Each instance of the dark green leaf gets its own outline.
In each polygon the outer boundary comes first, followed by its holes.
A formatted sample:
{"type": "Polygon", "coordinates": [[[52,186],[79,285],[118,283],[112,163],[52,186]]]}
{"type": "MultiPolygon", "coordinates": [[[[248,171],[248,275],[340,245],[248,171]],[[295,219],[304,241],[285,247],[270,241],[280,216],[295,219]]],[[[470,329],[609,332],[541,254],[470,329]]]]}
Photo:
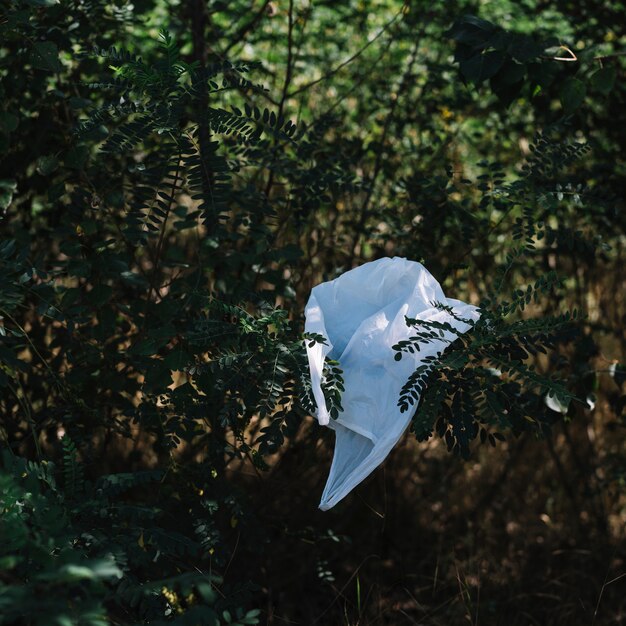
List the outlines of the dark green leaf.
{"type": "Polygon", "coordinates": [[[52,155],[47,156],[43,156],[38,158],[37,163],[37,170],[41,175],[46,176],[52,173],[58,169],[59,163],[58,159],[52,155]]]}
{"type": "Polygon", "coordinates": [[[526,63],[540,56],[543,52],[542,47],[537,44],[530,36],[518,35],[513,37],[508,50],[512,57],[517,61],[521,63],[526,63]]]}
{"type": "Polygon", "coordinates": [[[460,68],[462,73],[468,81],[478,84],[485,80],[490,78],[496,74],[502,66],[505,60],[505,55],[501,52],[495,51],[478,54],[465,61],[461,61],[460,68]]]}
{"type": "Polygon", "coordinates": [[[18,125],[18,117],[12,113],[5,111],[0,111],[0,128],[3,132],[8,133],[15,131],[18,125]]]}
{"type": "Polygon", "coordinates": [[[583,103],[586,93],[586,88],[583,82],[576,78],[570,77],[563,84],[560,91],[560,100],[564,110],[565,114],[571,114],[583,103]]]}
{"type": "Polygon", "coordinates": [[[186,351],[181,348],[176,348],[169,354],[165,357],[164,361],[168,368],[175,371],[178,370],[182,370],[189,364],[190,360],[190,355],[186,351]]]}
{"type": "Polygon", "coordinates": [[[596,71],[591,77],[591,84],[592,88],[604,95],[608,95],[610,93],[614,86],[616,78],[616,67],[611,65],[611,66],[604,67],[596,71]]]}
{"type": "Polygon", "coordinates": [[[59,55],[57,46],[53,42],[45,41],[34,43],[31,55],[31,61],[34,67],[38,69],[55,72],[61,71],[62,66],[59,60],[59,55]]]}
{"type": "Polygon", "coordinates": [[[14,194],[17,189],[17,184],[15,180],[8,180],[0,180],[0,211],[6,211],[10,205],[14,194]]]}

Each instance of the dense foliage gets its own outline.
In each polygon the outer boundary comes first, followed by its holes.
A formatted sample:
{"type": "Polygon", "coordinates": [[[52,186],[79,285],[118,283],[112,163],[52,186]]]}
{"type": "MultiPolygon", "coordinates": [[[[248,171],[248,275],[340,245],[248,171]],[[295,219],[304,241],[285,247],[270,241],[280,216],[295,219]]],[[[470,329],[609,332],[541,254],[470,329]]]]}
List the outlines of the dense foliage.
{"type": "MultiPolygon", "coordinates": [[[[617,623],[624,611],[626,474],[623,265],[626,8],[620,3],[514,2],[351,0],[329,3],[205,1],[0,0],[0,434],[3,442],[0,482],[0,624],[456,623],[557,624],[617,623]],[[394,254],[423,262],[451,296],[480,305],[482,317],[437,360],[429,359],[409,377],[397,404],[413,414],[411,434],[382,470],[329,514],[316,511],[333,437],[314,423],[303,342],[324,340],[302,334],[302,311],[311,287],[367,260],[394,254]]],[[[398,361],[452,327],[407,319],[413,337],[394,346],[398,361]]],[[[341,410],[341,363],[328,362],[324,387],[331,416],[341,410]]]]}

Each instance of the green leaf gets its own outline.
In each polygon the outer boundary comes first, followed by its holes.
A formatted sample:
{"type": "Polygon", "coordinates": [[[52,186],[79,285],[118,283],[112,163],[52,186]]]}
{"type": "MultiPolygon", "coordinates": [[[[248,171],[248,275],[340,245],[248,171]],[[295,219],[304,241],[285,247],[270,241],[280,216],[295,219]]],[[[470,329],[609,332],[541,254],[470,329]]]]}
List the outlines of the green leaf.
{"type": "Polygon", "coordinates": [[[123,271],[120,275],[121,279],[126,283],[133,286],[145,289],[149,288],[150,284],[143,276],[137,273],[129,271],[123,271]]]}
{"type": "Polygon", "coordinates": [[[79,110],[87,108],[91,105],[91,101],[85,98],[75,97],[71,97],[69,100],[70,107],[74,110],[79,110]]]}
{"type": "Polygon", "coordinates": [[[216,597],[216,593],[210,583],[204,580],[199,580],[196,584],[196,589],[201,598],[206,602],[211,603],[215,602],[216,597]]]}
{"type": "Polygon", "coordinates": [[[570,402],[568,398],[564,398],[558,395],[554,392],[550,391],[544,398],[544,401],[547,407],[552,410],[560,413],[564,415],[568,412],[569,402],[570,402]]]}
{"type": "Polygon", "coordinates": [[[8,555],[0,558],[0,571],[6,571],[14,568],[23,561],[23,557],[16,555],[8,555]]]}
{"type": "Polygon", "coordinates": [[[485,53],[476,55],[467,60],[461,61],[460,65],[460,69],[465,78],[471,82],[478,84],[483,81],[492,77],[500,70],[505,60],[505,56],[502,52],[496,51],[492,51],[485,53]]]}
{"type": "Polygon", "coordinates": [[[17,129],[18,123],[18,117],[12,113],[5,111],[0,111],[0,128],[3,132],[8,133],[12,132],[17,129]]]}
{"type": "Polygon", "coordinates": [[[58,169],[59,163],[58,159],[52,155],[42,156],[37,159],[37,170],[41,175],[46,176],[52,173],[58,169]]]}
{"type": "Polygon", "coordinates": [[[494,77],[490,79],[490,84],[491,88],[500,101],[507,105],[511,104],[519,95],[524,84],[524,79],[526,71],[526,66],[511,60],[508,60],[494,77]]]}
{"type": "Polygon", "coordinates": [[[139,341],[129,348],[127,352],[129,355],[138,356],[152,356],[158,349],[157,342],[151,338],[147,338],[139,341]]]}
{"type": "Polygon", "coordinates": [[[65,155],[64,162],[67,167],[75,169],[81,169],[84,165],[88,157],[89,153],[87,146],[83,145],[78,145],[73,148],[65,155]]]}
{"type": "Polygon", "coordinates": [[[111,299],[112,291],[113,291],[111,287],[107,285],[102,284],[98,284],[90,291],[87,297],[88,301],[95,307],[100,307],[111,299]]]}
{"type": "Polygon", "coordinates": [[[188,364],[190,359],[190,355],[184,350],[181,348],[176,349],[165,357],[164,362],[170,370],[182,370],[188,364]]]}
{"type": "Polygon", "coordinates": [[[60,0],[26,0],[26,4],[27,4],[33,7],[50,7],[60,3],[60,0]]]}
{"type": "Polygon", "coordinates": [[[167,367],[163,361],[154,360],[147,370],[146,369],[144,384],[147,390],[157,390],[161,391],[171,384],[171,370],[167,367]]]}
{"type": "Polygon", "coordinates": [[[467,15],[458,20],[447,33],[447,36],[459,43],[469,46],[474,46],[484,48],[487,41],[492,35],[494,31],[497,27],[493,24],[475,16],[467,15]]]}
{"type": "Polygon", "coordinates": [[[55,43],[49,42],[36,42],[31,53],[31,61],[34,67],[38,69],[55,72],[61,71],[62,66],[59,60],[58,49],[55,43]]]}
{"type": "Polygon", "coordinates": [[[63,566],[58,570],[42,574],[39,578],[43,580],[53,580],[56,582],[73,582],[83,580],[92,580],[114,578],[120,578],[122,573],[112,560],[104,559],[88,561],[83,564],[70,563],[63,566]]]}
{"type": "Polygon", "coordinates": [[[13,195],[17,189],[17,184],[15,180],[5,180],[0,180],[0,211],[6,211],[10,205],[12,201],[13,195]]]}
{"type": "Polygon", "coordinates": [[[441,360],[449,368],[458,370],[463,368],[468,362],[468,356],[465,352],[455,351],[451,351],[441,360]]]}
{"type": "Polygon", "coordinates": [[[613,65],[612,66],[604,67],[595,72],[591,77],[591,84],[592,88],[604,95],[606,95],[610,93],[614,86],[616,78],[616,69],[613,65]]]}
{"type": "Polygon", "coordinates": [[[463,16],[460,21],[461,22],[472,26],[478,29],[483,30],[488,32],[493,30],[497,28],[496,25],[475,15],[468,14],[463,16]]]}
{"type": "Polygon", "coordinates": [[[560,100],[566,115],[573,113],[583,102],[586,94],[586,86],[581,80],[572,77],[567,79],[563,84],[560,91],[560,100]]]}
{"type": "Polygon", "coordinates": [[[538,57],[542,52],[542,48],[530,37],[522,35],[518,35],[513,37],[508,50],[512,57],[517,61],[521,63],[526,63],[538,57]]]}
{"type": "Polygon", "coordinates": [[[523,64],[512,61],[508,61],[503,67],[501,71],[498,74],[497,78],[502,85],[511,85],[522,81],[526,73],[526,68],[523,64]]]}

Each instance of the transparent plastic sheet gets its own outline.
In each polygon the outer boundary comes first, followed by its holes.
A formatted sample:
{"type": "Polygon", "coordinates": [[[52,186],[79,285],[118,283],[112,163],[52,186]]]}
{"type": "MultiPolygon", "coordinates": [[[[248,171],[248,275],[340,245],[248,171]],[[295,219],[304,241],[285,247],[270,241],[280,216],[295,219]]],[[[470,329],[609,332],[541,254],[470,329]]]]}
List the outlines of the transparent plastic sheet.
{"type": "Polygon", "coordinates": [[[436,302],[451,307],[458,318],[477,320],[479,315],[477,307],[452,299],[446,298],[439,284],[422,264],[394,256],[367,263],[313,289],[305,310],[305,332],[325,336],[327,345],[306,343],[313,395],[317,404],[317,418],[320,424],[330,426],[336,434],[334,455],[328,479],[319,506],[324,511],[334,506],[381,464],[402,435],[411,420],[412,411],[401,413],[398,403],[401,388],[426,356],[439,355],[456,335],[447,331],[442,340],[429,343],[413,354],[403,354],[402,360],[396,362],[393,345],[412,336],[415,331],[406,324],[405,317],[446,322],[460,332],[466,332],[470,325],[433,306],[436,302]],[[339,361],[343,374],[345,390],[342,396],[343,410],[335,420],[330,418],[321,387],[325,357],[339,361]]]}

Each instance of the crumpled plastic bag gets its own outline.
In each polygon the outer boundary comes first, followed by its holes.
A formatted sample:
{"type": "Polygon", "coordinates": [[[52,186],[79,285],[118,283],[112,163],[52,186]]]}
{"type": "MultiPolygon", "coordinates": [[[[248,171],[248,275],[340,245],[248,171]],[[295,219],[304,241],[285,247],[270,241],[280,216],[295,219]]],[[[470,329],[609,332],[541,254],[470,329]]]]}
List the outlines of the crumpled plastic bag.
{"type": "MultiPolygon", "coordinates": [[[[305,332],[318,334],[326,338],[326,344],[307,342],[307,353],[313,394],[317,404],[317,418],[320,424],[330,426],[336,434],[334,455],[328,479],[319,506],[324,511],[334,506],[381,464],[402,435],[411,420],[412,411],[401,413],[398,403],[401,388],[426,356],[439,355],[449,343],[443,340],[425,344],[414,354],[403,354],[401,361],[395,361],[392,346],[414,335],[415,329],[406,325],[405,317],[446,322],[460,332],[465,333],[471,326],[432,305],[437,302],[451,307],[457,317],[474,320],[479,318],[478,308],[457,300],[446,298],[439,284],[422,264],[395,256],[371,262],[349,271],[334,280],[314,286],[305,310],[305,332]],[[330,418],[321,386],[326,356],[338,361],[343,371],[345,390],[342,395],[342,410],[336,419],[330,418]]],[[[446,331],[443,339],[454,340],[455,334],[446,331]]]]}

